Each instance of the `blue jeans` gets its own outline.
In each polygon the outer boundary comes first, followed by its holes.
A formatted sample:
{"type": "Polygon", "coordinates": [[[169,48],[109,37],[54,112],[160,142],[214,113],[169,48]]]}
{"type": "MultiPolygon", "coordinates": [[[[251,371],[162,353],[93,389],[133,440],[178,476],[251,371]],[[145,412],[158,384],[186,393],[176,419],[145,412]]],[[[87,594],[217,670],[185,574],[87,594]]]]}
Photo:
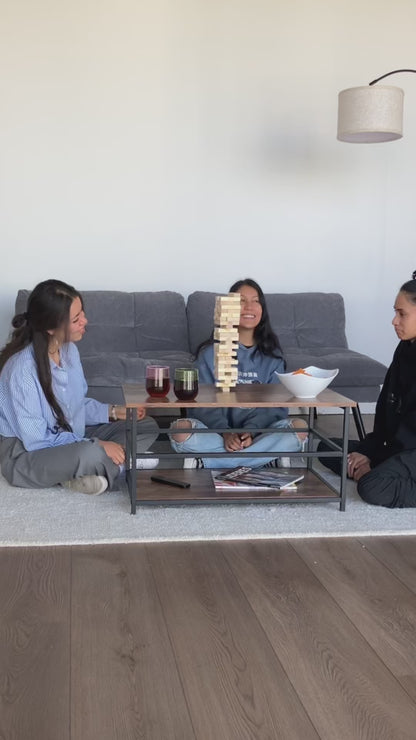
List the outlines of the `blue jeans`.
{"type": "MultiPolygon", "coordinates": [[[[205,468],[231,468],[246,465],[252,467],[260,467],[275,459],[279,452],[285,453],[301,451],[302,443],[296,432],[274,433],[264,433],[256,437],[252,445],[238,453],[228,453],[229,457],[216,458],[212,457],[205,458],[203,452],[226,452],[222,435],[214,432],[210,433],[195,434],[189,429],[190,436],[183,442],[177,442],[171,437],[171,445],[176,452],[189,453],[193,456],[201,457],[205,468]],[[247,457],[245,453],[250,452],[272,452],[272,455],[261,457],[247,457]]],[[[281,429],[293,429],[289,419],[282,419],[272,424],[270,428],[281,429]]],[[[188,419],[191,423],[193,429],[207,429],[206,425],[196,419],[188,419]]],[[[182,434],[188,431],[186,427],[177,427],[177,432],[182,434]]],[[[175,428],[174,422],[171,428],[175,428]]]]}

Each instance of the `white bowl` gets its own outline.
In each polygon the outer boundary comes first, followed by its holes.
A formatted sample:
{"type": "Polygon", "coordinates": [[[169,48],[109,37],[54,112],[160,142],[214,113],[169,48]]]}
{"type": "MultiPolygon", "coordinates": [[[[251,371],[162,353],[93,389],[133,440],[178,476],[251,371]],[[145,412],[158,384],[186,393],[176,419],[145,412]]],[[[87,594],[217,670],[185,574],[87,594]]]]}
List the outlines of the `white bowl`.
{"type": "Polygon", "coordinates": [[[334,379],[338,375],[339,369],[326,370],[313,366],[308,366],[303,370],[308,374],[289,372],[291,373],[277,373],[280,381],[296,398],[311,398],[322,392],[334,379]]]}

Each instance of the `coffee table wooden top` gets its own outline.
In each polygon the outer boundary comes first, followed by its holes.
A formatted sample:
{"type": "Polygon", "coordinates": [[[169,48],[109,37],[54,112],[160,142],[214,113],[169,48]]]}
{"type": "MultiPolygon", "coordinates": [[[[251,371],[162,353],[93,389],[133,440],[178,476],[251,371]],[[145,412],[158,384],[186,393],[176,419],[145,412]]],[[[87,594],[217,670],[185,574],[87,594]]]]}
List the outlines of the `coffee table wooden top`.
{"type": "Polygon", "coordinates": [[[314,398],[295,398],[282,384],[240,384],[230,391],[224,392],[211,385],[201,384],[195,401],[178,401],[172,389],[165,398],[152,398],[148,396],[144,383],[137,384],[126,384],[122,386],[125,400],[125,405],[129,408],[145,407],[162,408],[177,408],[220,407],[224,408],[237,407],[259,408],[264,407],[331,407],[352,408],[357,406],[356,402],[328,388],[314,398]]]}

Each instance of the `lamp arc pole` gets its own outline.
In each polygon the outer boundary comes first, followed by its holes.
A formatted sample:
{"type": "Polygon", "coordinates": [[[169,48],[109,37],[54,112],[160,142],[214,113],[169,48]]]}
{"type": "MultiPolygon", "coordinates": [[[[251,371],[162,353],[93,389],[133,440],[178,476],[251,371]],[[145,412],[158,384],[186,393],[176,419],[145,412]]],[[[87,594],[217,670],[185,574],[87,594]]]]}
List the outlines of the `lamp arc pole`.
{"type": "Polygon", "coordinates": [[[375,84],[389,76],[392,75],[400,73],[416,73],[416,69],[397,69],[399,70],[394,70],[383,75],[369,82],[369,86],[371,86],[375,84]]]}

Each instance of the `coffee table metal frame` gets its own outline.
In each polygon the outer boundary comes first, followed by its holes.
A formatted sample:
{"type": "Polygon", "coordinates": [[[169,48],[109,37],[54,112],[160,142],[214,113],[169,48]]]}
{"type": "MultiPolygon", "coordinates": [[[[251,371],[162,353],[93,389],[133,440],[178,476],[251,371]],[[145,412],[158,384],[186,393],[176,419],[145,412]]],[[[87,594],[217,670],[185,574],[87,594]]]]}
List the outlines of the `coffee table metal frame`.
{"type": "MultiPolygon", "coordinates": [[[[281,384],[254,384],[240,385],[228,392],[223,392],[210,385],[201,385],[196,400],[187,402],[178,401],[171,390],[167,397],[157,399],[148,397],[144,383],[122,385],[126,408],[126,482],[131,504],[131,514],[135,514],[137,505],[172,505],[185,504],[274,502],[278,503],[339,501],[341,511],[345,511],[346,499],[346,484],[349,418],[349,412],[357,407],[356,402],[328,389],[315,397],[306,399],[293,397],[281,384]],[[201,495],[200,485],[194,495],[190,489],[169,488],[164,486],[163,496],[137,498],[137,481],[135,442],[137,431],[137,408],[144,406],[148,412],[155,408],[171,409],[176,411],[186,409],[192,417],[192,408],[205,407],[243,407],[252,408],[269,407],[308,408],[308,449],[301,452],[267,452],[268,457],[306,457],[307,465],[306,475],[312,475],[328,489],[329,495],[304,496],[300,485],[300,492],[285,495],[284,491],[275,491],[266,497],[256,492],[245,492],[236,498],[235,488],[231,493],[215,491],[213,481],[206,479],[206,484],[210,489],[208,496],[201,495]],[[313,448],[314,438],[327,442],[331,448],[324,456],[341,458],[342,470],[338,488],[329,483],[313,465],[319,454],[313,448]],[[318,430],[316,410],[320,407],[343,409],[342,445],[338,446],[318,430]]],[[[191,481],[203,471],[187,471],[175,469],[160,471],[170,477],[177,477],[181,474],[191,481]]],[[[152,457],[177,458],[190,457],[190,453],[177,453],[173,451],[165,453],[154,453],[152,457]]],[[[252,457],[265,457],[265,452],[253,453],[246,449],[247,465],[252,457]]],[[[231,453],[204,453],[204,457],[229,457],[231,453]]],[[[221,432],[230,431],[225,429],[194,430],[194,433],[221,432]]],[[[268,429],[254,431],[271,433],[276,430],[268,429]]],[[[163,428],[161,433],[169,435],[170,431],[163,428]]],[[[147,481],[151,486],[150,479],[148,475],[147,481]]]]}

